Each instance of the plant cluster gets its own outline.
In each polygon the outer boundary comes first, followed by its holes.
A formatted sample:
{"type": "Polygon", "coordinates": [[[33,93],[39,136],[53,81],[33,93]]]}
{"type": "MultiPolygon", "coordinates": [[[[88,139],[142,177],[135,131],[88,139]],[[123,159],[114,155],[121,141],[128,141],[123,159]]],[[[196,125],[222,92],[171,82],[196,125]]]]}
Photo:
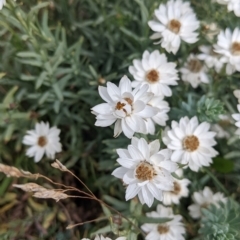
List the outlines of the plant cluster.
{"type": "Polygon", "coordinates": [[[197,239],[236,240],[240,238],[239,172],[240,168],[239,159],[240,109],[240,30],[238,24],[240,13],[240,2],[236,0],[194,1],[173,0],[163,1],[79,0],[63,1],[27,1],[0,0],[0,101],[0,155],[1,207],[0,235],[1,239],[14,239],[21,237],[32,239],[37,235],[47,239],[85,239],[94,238],[98,240],[124,239],[170,240],[197,239]],[[47,205],[39,198],[52,199],[59,203],[47,205]],[[15,188],[19,188],[27,192],[21,200],[15,188]],[[60,159],[50,165],[46,159],[60,159]],[[12,231],[20,227],[27,231],[12,231]],[[23,219],[20,225],[16,219],[23,219]]]}

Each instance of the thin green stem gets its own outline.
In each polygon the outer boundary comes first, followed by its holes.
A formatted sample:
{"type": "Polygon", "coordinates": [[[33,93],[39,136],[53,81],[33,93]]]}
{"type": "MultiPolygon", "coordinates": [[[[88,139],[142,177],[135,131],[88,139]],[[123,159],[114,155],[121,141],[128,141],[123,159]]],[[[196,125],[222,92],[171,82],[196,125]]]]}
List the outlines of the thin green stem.
{"type": "Polygon", "coordinates": [[[229,193],[220,181],[215,177],[211,171],[206,168],[204,170],[212,179],[219,188],[228,196],[229,196],[229,193]]]}

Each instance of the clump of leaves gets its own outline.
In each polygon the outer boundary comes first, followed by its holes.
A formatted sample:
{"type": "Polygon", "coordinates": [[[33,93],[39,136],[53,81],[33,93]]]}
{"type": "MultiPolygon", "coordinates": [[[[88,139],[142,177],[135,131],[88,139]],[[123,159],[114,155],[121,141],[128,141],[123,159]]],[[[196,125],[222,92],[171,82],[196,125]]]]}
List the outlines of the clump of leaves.
{"type": "Polygon", "coordinates": [[[240,205],[232,200],[230,199],[225,203],[221,202],[219,207],[215,205],[212,205],[207,208],[202,210],[203,216],[201,220],[201,228],[198,230],[201,235],[201,239],[212,240],[235,240],[240,239],[240,228],[239,230],[240,222],[240,205]]]}
{"type": "Polygon", "coordinates": [[[219,120],[219,115],[224,114],[225,112],[223,103],[219,100],[218,100],[211,98],[207,98],[206,96],[202,96],[200,100],[198,101],[197,106],[197,114],[200,121],[214,122],[219,120]]]}

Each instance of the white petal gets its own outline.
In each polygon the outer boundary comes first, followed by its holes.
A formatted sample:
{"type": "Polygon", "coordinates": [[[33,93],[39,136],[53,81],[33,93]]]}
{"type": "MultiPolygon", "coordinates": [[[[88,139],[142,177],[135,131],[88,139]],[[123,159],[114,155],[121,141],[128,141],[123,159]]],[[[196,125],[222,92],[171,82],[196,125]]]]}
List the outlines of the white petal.
{"type": "Polygon", "coordinates": [[[114,136],[115,138],[119,136],[121,133],[122,132],[121,121],[119,118],[115,123],[114,130],[114,136]]]}
{"type": "Polygon", "coordinates": [[[126,119],[122,119],[121,124],[122,130],[126,137],[131,138],[133,137],[134,132],[128,125],[125,120],[126,119]]]}
{"type": "Polygon", "coordinates": [[[126,190],[126,194],[125,196],[127,202],[128,200],[133,198],[137,195],[140,190],[140,188],[136,185],[138,184],[132,184],[128,186],[126,190]]]}
{"type": "Polygon", "coordinates": [[[105,119],[101,120],[97,120],[95,123],[95,126],[106,127],[111,125],[117,120],[115,119],[105,119]]]}
{"type": "Polygon", "coordinates": [[[116,177],[117,178],[118,178],[122,179],[124,175],[128,170],[129,169],[122,167],[120,167],[116,169],[112,172],[112,175],[116,177]]]}
{"type": "Polygon", "coordinates": [[[148,118],[152,117],[158,113],[158,109],[156,108],[154,108],[148,105],[147,104],[143,111],[137,113],[137,115],[142,117],[144,118],[148,118]]]}
{"type": "Polygon", "coordinates": [[[200,134],[204,132],[207,132],[209,130],[210,126],[210,124],[206,122],[201,123],[199,126],[198,126],[194,132],[194,135],[198,136],[200,134]]]}
{"type": "Polygon", "coordinates": [[[132,115],[130,116],[125,118],[125,120],[128,126],[135,132],[139,132],[140,129],[138,128],[140,127],[139,120],[137,117],[137,116],[132,115]]]}
{"type": "Polygon", "coordinates": [[[139,100],[138,100],[134,103],[133,108],[133,113],[137,113],[143,111],[145,109],[146,105],[145,103],[139,100]]]}
{"type": "Polygon", "coordinates": [[[127,149],[118,149],[116,150],[118,155],[119,155],[120,158],[131,158],[131,157],[127,149]]]}
{"type": "Polygon", "coordinates": [[[150,155],[154,155],[155,154],[159,151],[160,147],[160,143],[159,140],[154,140],[156,141],[153,141],[149,143],[150,155]]]}
{"type": "Polygon", "coordinates": [[[141,187],[143,188],[141,189],[144,200],[148,207],[151,207],[153,203],[154,199],[153,195],[152,195],[146,186],[143,186],[145,187],[141,187]]]}
{"type": "Polygon", "coordinates": [[[43,156],[45,151],[44,152],[44,148],[38,148],[34,158],[34,160],[36,163],[40,161],[41,160],[43,156]]]}
{"type": "Polygon", "coordinates": [[[103,100],[109,103],[113,102],[113,101],[109,95],[107,91],[107,88],[102,86],[99,86],[98,88],[99,94],[103,100]]]}
{"type": "Polygon", "coordinates": [[[163,161],[161,162],[160,162],[159,166],[163,168],[164,168],[170,172],[174,172],[178,169],[178,165],[175,163],[171,161],[163,161]]]}
{"type": "Polygon", "coordinates": [[[129,145],[128,148],[128,150],[132,158],[136,160],[145,160],[145,159],[139,149],[132,145],[129,145]]]}
{"type": "Polygon", "coordinates": [[[127,92],[131,92],[132,91],[131,82],[127,76],[126,75],[122,77],[120,81],[119,86],[121,93],[122,94],[127,92]]]}
{"type": "Polygon", "coordinates": [[[171,160],[175,162],[181,162],[182,156],[183,158],[184,151],[182,150],[178,150],[174,151],[171,157],[171,160]]]}
{"type": "Polygon", "coordinates": [[[138,148],[141,152],[144,158],[144,159],[148,160],[150,156],[149,149],[148,145],[145,139],[141,138],[138,142],[138,148]]]}
{"type": "Polygon", "coordinates": [[[149,185],[147,186],[152,195],[157,199],[157,200],[162,201],[163,195],[162,196],[162,191],[158,189],[155,185],[150,183],[151,184],[147,184],[149,185]]]}
{"type": "Polygon", "coordinates": [[[118,157],[117,162],[124,167],[129,169],[134,168],[137,163],[134,159],[128,158],[119,158],[118,157]]]}
{"type": "Polygon", "coordinates": [[[92,108],[92,110],[100,114],[111,114],[112,110],[111,106],[107,103],[101,103],[103,104],[99,104],[92,108]]]}
{"type": "Polygon", "coordinates": [[[32,145],[37,144],[38,137],[36,134],[35,136],[31,135],[26,135],[25,137],[24,135],[23,142],[22,140],[23,144],[28,145],[32,145]]]}
{"type": "Polygon", "coordinates": [[[109,95],[111,98],[112,99],[115,101],[118,101],[121,97],[120,93],[120,89],[114,84],[110,82],[107,82],[107,91],[109,95]]]}

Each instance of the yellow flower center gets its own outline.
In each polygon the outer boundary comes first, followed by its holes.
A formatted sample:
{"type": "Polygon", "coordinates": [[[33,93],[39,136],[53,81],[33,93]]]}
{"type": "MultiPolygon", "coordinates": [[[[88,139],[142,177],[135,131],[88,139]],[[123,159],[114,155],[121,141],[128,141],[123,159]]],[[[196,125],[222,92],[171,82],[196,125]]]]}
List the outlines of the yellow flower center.
{"type": "Polygon", "coordinates": [[[191,152],[192,152],[198,149],[199,145],[200,145],[199,140],[196,136],[192,135],[190,136],[188,136],[184,138],[183,143],[183,148],[188,151],[191,152]]]}
{"type": "Polygon", "coordinates": [[[153,69],[151,70],[147,73],[146,77],[149,83],[155,83],[159,81],[159,72],[153,69]]]}
{"type": "Polygon", "coordinates": [[[157,229],[160,235],[161,234],[167,234],[165,233],[169,232],[169,226],[167,225],[160,225],[162,224],[158,225],[157,229]]]}
{"type": "Polygon", "coordinates": [[[175,181],[173,184],[174,184],[174,187],[172,193],[176,195],[178,195],[180,193],[181,189],[181,187],[179,183],[175,181]]]}
{"type": "Polygon", "coordinates": [[[181,23],[177,20],[173,19],[168,23],[168,26],[169,30],[176,34],[179,33],[181,27],[181,23]]]}
{"type": "Polygon", "coordinates": [[[232,54],[236,56],[240,56],[240,42],[234,42],[231,47],[231,50],[232,54]]]}
{"type": "Polygon", "coordinates": [[[202,63],[197,59],[193,59],[188,62],[188,66],[191,72],[197,73],[198,72],[202,69],[202,63]]]}
{"type": "Polygon", "coordinates": [[[40,147],[44,147],[47,143],[47,138],[44,136],[40,136],[38,139],[38,144],[40,147]]]}
{"type": "Polygon", "coordinates": [[[135,175],[137,179],[142,180],[140,181],[152,180],[155,174],[155,171],[152,165],[146,162],[141,162],[143,163],[140,163],[137,167],[135,175]]]}
{"type": "Polygon", "coordinates": [[[206,208],[211,204],[207,203],[203,203],[201,206],[201,208],[206,208]]]}
{"type": "Polygon", "coordinates": [[[132,99],[128,98],[124,98],[126,102],[128,102],[129,105],[132,105],[133,102],[132,99]]]}
{"type": "Polygon", "coordinates": [[[123,109],[123,107],[127,104],[119,102],[118,102],[116,106],[116,109],[119,110],[123,109]]]}

